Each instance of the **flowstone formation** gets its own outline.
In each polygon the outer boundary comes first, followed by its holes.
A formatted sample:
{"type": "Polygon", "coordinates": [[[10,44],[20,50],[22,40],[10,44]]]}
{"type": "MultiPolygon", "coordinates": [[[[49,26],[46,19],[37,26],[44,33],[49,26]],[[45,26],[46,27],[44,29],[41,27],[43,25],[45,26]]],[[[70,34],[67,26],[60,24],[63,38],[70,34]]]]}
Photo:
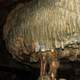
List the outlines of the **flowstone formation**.
{"type": "MultiPolygon", "coordinates": [[[[24,63],[31,62],[38,62],[40,59],[40,57],[39,57],[42,53],[39,55],[38,53],[41,51],[45,52],[46,51],[51,51],[56,49],[54,48],[60,48],[65,50],[60,52],[59,52],[58,56],[65,57],[66,57],[72,60],[77,59],[79,59],[79,55],[80,49],[79,50],[80,40],[80,5],[80,0],[33,0],[29,3],[19,4],[9,15],[4,26],[3,32],[4,38],[6,45],[7,49],[8,49],[10,54],[12,54],[13,58],[19,61],[24,63]]],[[[42,64],[44,64],[43,62],[42,64]]],[[[47,52],[46,53],[47,55],[47,52]]],[[[52,58],[53,60],[53,57],[52,58]]],[[[56,58],[57,60],[57,57],[56,58]]]]}

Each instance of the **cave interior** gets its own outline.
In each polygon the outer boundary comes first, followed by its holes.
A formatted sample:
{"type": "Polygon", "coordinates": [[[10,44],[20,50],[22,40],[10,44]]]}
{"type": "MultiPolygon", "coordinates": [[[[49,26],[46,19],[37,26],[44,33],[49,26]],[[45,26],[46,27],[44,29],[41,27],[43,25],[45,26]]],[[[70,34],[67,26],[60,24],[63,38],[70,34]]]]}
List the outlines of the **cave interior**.
{"type": "MultiPolygon", "coordinates": [[[[6,18],[9,13],[16,5],[20,3],[25,2],[25,0],[0,0],[0,80],[37,80],[37,79],[39,75],[39,68],[33,68],[29,66],[25,66],[24,64],[20,63],[13,59],[12,58],[12,57],[9,53],[8,55],[8,51],[6,49],[5,43],[3,39],[3,33],[2,35],[3,31],[3,26],[5,23],[6,18]]],[[[57,72],[57,79],[60,80],[58,79],[63,78],[67,80],[80,80],[80,61],[71,61],[67,59],[63,59],[65,58],[61,59],[60,60],[60,66],[57,72]]],[[[26,2],[30,1],[31,0],[26,0],[26,2]]],[[[34,63],[31,65],[35,65],[34,63]]]]}

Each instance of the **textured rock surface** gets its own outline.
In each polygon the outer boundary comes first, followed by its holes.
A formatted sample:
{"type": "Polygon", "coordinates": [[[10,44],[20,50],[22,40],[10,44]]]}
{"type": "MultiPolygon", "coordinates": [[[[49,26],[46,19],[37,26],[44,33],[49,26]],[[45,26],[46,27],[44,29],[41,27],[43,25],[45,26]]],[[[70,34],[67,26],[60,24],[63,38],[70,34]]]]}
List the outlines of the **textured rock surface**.
{"type": "Polygon", "coordinates": [[[36,58],[33,53],[36,51],[39,51],[39,49],[45,48],[46,50],[51,49],[57,47],[63,47],[69,44],[75,43],[78,42],[79,44],[80,40],[80,36],[79,38],[80,32],[80,13],[80,0],[34,0],[28,4],[21,4],[16,7],[9,15],[5,24],[4,29],[4,33],[3,31],[5,42],[6,40],[6,45],[10,53],[15,57],[22,59],[26,60],[25,61],[30,59],[30,57],[31,55],[34,60],[34,61],[39,59],[34,59],[36,58]]]}

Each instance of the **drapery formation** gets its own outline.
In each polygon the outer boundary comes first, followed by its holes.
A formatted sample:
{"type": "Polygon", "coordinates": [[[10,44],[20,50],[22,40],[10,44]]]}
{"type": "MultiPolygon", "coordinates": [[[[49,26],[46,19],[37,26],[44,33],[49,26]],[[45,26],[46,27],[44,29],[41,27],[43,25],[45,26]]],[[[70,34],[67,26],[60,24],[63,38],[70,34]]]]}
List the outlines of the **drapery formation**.
{"type": "Polygon", "coordinates": [[[71,44],[73,44],[77,42],[79,43],[80,41],[80,8],[80,0],[34,0],[27,4],[21,4],[19,5],[10,13],[4,26],[4,32],[3,30],[4,38],[5,42],[6,40],[6,45],[10,52],[14,57],[17,56],[23,59],[23,57],[28,58],[24,56],[27,55],[31,56],[31,53],[35,51],[37,52],[41,49],[49,50],[51,49],[58,48],[62,47],[63,49],[66,45],[71,44]]]}

